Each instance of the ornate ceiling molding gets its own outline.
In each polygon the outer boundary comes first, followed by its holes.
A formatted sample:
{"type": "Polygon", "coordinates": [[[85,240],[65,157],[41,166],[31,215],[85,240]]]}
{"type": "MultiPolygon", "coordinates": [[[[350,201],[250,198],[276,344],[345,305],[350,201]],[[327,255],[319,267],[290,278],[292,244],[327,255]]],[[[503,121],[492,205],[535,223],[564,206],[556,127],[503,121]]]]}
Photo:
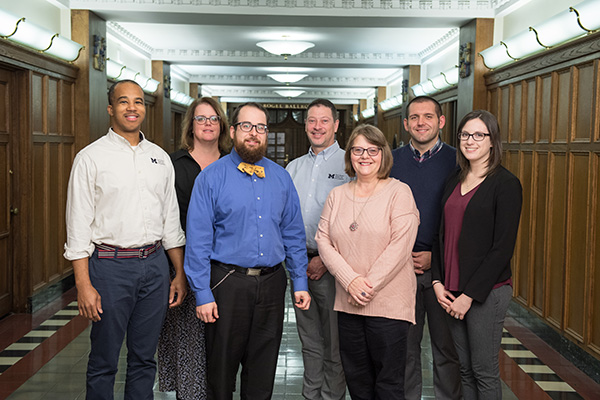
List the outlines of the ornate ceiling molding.
{"type": "MultiPolygon", "coordinates": [[[[209,85],[203,85],[202,90],[206,89],[214,95],[232,97],[273,97],[273,90],[261,88],[252,89],[232,87],[220,87],[209,85]]],[[[317,97],[336,98],[365,98],[373,92],[373,89],[362,89],[336,90],[304,89],[305,91],[304,97],[319,98],[317,97]]]]}
{"type": "MultiPolygon", "coordinates": [[[[294,86],[336,86],[363,87],[386,86],[386,79],[370,78],[347,77],[307,77],[294,86]]],[[[236,84],[245,84],[249,85],[256,84],[266,84],[280,86],[281,84],[266,76],[246,75],[190,75],[190,82],[193,82],[211,85],[236,84]]]]}
{"type": "Polygon", "coordinates": [[[113,21],[108,21],[106,25],[107,27],[107,32],[118,38],[129,45],[134,47],[139,51],[146,54],[150,58],[154,52],[154,48],[149,45],[138,37],[133,34],[127,30],[119,24],[113,21]]]}
{"type": "Polygon", "coordinates": [[[257,8],[280,9],[339,10],[378,10],[387,11],[391,10],[412,11],[421,11],[425,10],[436,11],[492,10],[514,0],[71,0],[71,8],[97,8],[108,9],[115,6],[121,8],[150,7],[154,8],[175,7],[182,9],[205,8],[257,8]]]}
{"type": "MultiPolygon", "coordinates": [[[[205,61],[226,62],[231,61],[231,57],[249,62],[272,63],[281,63],[284,58],[262,51],[240,51],[218,50],[182,49],[155,49],[152,53],[152,58],[157,60],[164,59],[168,59],[180,62],[193,61],[205,61]]],[[[303,63],[326,63],[362,64],[375,62],[379,65],[391,65],[395,66],[404,64],[419,63],[421,58],[416,54],[392,53],[342,53],[306,52],[301,54],[288,57],[287,63],[292,65],[295,61],[300,61],[303,63]]]]}
{"type": "MultiPolygon", "coordinates": [[[[263,51],[240,51],[218,50],[186,49],[155,49],[116,22],[110,20],[107,24],[107,31],[120,39],[124,42],[135,47],[140,51],[155,60],[168,59],[179,61],[230,61],[232,57],[249,61],[266,62],[281,62],[282,57],[263,51]]],[[[400,53],[336,53],[314,52],[306,52],[289,57],[288,62],[293,63],[295,59],[304,62],[328,62],[355,63],[376,62],[382,65],[390,65],[420,63],[421,55],[400,53]]],[[[443,43],[447,35],[437,42],[443,43]]]]}
{"type": "Polygon", "coordinates": [[[460,29],[458,28],[454,28],[449,31],[442,37],[420,52],[418,54],[419,58],[422,59],[427,58],[427,57],[459,39],[460,29]]]}

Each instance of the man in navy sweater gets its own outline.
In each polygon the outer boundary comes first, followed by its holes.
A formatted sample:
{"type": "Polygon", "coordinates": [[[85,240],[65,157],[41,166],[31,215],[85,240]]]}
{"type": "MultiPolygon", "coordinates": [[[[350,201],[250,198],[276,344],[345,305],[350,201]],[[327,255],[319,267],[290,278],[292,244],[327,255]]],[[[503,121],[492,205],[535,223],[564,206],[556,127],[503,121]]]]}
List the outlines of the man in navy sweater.
{"type": "Polygon", "coordinates": [[[426,314],[427,313],[433,358],[434,388],[436,399],[461,399],[461,389],[458,357],[445,320],[445,312],[438,303],[431,282],[431,249],[434,235],[439,228],[439,221],[441,214],[441,198],[446,178],[456,167],[456,149],[442,142],[439,136],[440,129],[444,128],[445,120],[440,105],[436,100],[427,96],[420,96],[411,100],[407,107],[407,116],[404,120],[404,125],[411,137],[409,144],[393,151],[394,162],[390,176],[408,184],[411,189],[420,213],[421,221],[412,254],[417,281],[416,318],[416,325],[410,326],[407,341],[407,352],[405,382],[405,398],[409,400],[414,399],[421,399],[422,386],[421,367],[421,342],[426,314]]]}

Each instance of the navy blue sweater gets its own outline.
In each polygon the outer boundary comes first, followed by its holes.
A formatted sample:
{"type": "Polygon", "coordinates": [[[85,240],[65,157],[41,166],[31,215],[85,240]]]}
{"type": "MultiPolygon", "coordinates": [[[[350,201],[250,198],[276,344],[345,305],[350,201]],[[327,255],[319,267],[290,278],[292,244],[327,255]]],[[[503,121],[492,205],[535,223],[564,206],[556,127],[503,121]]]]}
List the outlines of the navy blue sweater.
{"type": "Polygon", "coordinates": [[[430,158],[420,163],[414,159],[412,149],[407,145],[392,151],[394,162],[390,176],[408,184],[412,191],[420,216],[420,223],[416,240],[413,251],[431,251],[434,236],[439,228],[441,212],[441,200],[446,179],[450,174],[456,170],[456,149],[444,143],[441,149],[430,158]]]}

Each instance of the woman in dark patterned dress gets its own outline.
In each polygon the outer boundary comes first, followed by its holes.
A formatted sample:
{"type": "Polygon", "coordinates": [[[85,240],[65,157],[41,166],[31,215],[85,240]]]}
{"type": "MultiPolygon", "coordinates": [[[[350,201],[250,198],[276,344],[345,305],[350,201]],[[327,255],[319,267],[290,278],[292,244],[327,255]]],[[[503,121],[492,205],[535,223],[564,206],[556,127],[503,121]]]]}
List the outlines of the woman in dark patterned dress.
{"type": "MultiPolygon", "coordinates": [[[[204,323],[195,316],[196,307],[195,299],[188,285],[188,295],[179,307],[170,308],[167,313],[158,344],[159,391],[176,391],[177,400],[187,400],[206,399],[206,354],[204,334],[204,323]]],[[[200,171],[226,153],[229,148],[228,124],[226,116],[219,104],[211,98],[204,97],[194,101],[187,110],[182,125],[181,149],[175,152],[171,156],[175,171],[175,183],[182,227],[185,231],[188,205],[195,179],[200,171]]]]}

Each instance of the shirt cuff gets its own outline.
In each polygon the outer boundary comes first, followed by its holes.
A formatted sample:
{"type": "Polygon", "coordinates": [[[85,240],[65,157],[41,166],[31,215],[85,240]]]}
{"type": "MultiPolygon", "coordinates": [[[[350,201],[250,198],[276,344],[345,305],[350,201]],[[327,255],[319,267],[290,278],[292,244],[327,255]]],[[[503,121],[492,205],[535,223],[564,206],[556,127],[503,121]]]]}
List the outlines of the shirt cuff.
{"type": "Polygon", "coordinates": [[[162,240],[162,244],[165,249],[165,250],[169,250],[173,248],[176,248],[185,246],[186,242],[185,236],[182,233],[175,238],[163,238],[162,240]]]}
{"type": "Polygon", "coordinates": [[[294,292],[303,291],[308,291],[308,279],[306,275],[303,277],[301,277],[293,279],[292,280],[294,291],[294,292]]]}
{"type": "Polygon", "coordinates": [[[205,289],[207,290],[203,290],[195,292],[196,304],[196,306],[199,306],[213,302],[215,302],[215,300],[211,290],[209,289],[205,289]]]}
{"type": "Polygon", "coordinates": [[[76,250],[67,247],[67,244],[64,245],[64,249],[65,251],[63,255],[68,261],[72,261],[84,258],[90,258],[95,250],[95,246],[92,242],[87,248],[76,250]]]}

